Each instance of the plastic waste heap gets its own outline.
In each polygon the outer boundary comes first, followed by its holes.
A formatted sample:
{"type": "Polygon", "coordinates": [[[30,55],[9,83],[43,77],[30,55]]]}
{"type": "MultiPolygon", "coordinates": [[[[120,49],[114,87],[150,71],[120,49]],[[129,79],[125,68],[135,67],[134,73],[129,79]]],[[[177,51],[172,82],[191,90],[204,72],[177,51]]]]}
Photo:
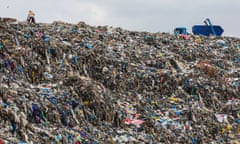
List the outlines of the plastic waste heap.
{"type": "MultiPolygon", "coordinates": [[[[151,144],[168,143],[238,143],[240,131],[240,65],[239,61],[240,55],[240,42],[238,38],[195,35],[173,35],[166,33],[155,33],[131,31],[111,26],[91,26],[81,22],[74,24],[57,21],[50,24],[42,23],[30,24],[7,18],[0,18],[0,143],[25,143],[29,144],[33,143],[90,144],[153,143],[151,144]]],[[[216,35],[219,33],[215,30],[216,35]]]]}

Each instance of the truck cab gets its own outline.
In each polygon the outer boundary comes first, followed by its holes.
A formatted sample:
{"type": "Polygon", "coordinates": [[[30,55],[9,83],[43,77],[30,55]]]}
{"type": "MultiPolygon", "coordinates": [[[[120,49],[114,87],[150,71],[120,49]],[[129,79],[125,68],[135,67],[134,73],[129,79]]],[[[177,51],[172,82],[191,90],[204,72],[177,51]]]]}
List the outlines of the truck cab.
{"type": "Polygon", "coordinates": [[[174,33],[175,35],[182,34],[186,35],[187,33],[187,28],[185,27],[177,27],[174,29],[174,33]]]}

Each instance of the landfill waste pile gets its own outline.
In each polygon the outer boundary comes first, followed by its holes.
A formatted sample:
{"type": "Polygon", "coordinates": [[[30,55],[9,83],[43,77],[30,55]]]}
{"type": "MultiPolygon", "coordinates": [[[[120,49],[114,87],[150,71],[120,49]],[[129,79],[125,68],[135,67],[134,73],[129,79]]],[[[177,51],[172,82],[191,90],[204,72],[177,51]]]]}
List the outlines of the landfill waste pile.
{"type": "Polygon", "coordinates": [[[59,21],[48,24],[43,23],[29,24],[10,18],[0,18],[0,127],[0,143],[16,143],[20,144],[47,143],[78,144],[110,144],[129,143],[133,144],[188,143],[196,144],[201,143],[240,143],[240,56],[240,38],[222,37],[186,35],[174,35],[167,33],[156,33],[129,31],[118,27],[106,26],[90,26],[81,21],[77,24],[71,24],[59,21]]]}

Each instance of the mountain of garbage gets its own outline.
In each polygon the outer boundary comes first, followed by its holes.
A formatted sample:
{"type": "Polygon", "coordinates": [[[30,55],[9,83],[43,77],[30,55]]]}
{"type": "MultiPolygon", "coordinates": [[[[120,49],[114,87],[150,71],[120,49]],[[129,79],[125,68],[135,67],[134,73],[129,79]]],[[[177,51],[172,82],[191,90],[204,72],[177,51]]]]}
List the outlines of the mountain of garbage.
{"type": "Polygon", "coordinates": [[[240,38],[223,37],[188,35],[174,35],[167,33],[155,33],[131,31],[117,27],[107,26],[90,26],[81,21],[77,24],[71,24],[59,21],[48,24],[43,23],[29,24],[10,18],[0,18],[0,124],[0,143],[16,143],[20,144],[47,143],[78,144],[116,144],[120,143],[153,144],[164,143],[168,144],[177,143],[190,143],[194,144],[205,143],[240,143],[240,61],[240,38]]]}

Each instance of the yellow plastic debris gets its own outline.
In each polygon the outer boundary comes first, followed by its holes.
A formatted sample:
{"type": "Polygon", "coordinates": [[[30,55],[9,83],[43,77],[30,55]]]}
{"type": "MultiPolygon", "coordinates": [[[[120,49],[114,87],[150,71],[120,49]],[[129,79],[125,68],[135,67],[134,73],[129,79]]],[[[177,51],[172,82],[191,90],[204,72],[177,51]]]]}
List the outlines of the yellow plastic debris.
{"type": "Polygon", "coordinates": [[[221,133],[224,134],[225,134],[226,130],[225,128],[222,128],[221,133]]]}
{"type": "Polygon", "coordinates": [[[194,41],[197,43],[201,43],[201,38],[198,38],[194,41]]]}
{"type": "Polygon", "coordinates": [[[9,40],[7,39],[3,41],[4,46],[5,45],[9,43],[9,40]]]}
{"type": "Polygon", "coordinates": [[[89,101],[83,101],[84,106],[88,106],[89,105],[89,101]]]}
{"type": "Polygon", "coordinates": [[[177,102],[180,100],[178,98],[170,97],[170,101],[177,102]]]}
{"type": "Polygon", "coordinates": [[[229,132],[232,128],[232,127],[229,123],[226,127],[226,128],[229,132]]]}

